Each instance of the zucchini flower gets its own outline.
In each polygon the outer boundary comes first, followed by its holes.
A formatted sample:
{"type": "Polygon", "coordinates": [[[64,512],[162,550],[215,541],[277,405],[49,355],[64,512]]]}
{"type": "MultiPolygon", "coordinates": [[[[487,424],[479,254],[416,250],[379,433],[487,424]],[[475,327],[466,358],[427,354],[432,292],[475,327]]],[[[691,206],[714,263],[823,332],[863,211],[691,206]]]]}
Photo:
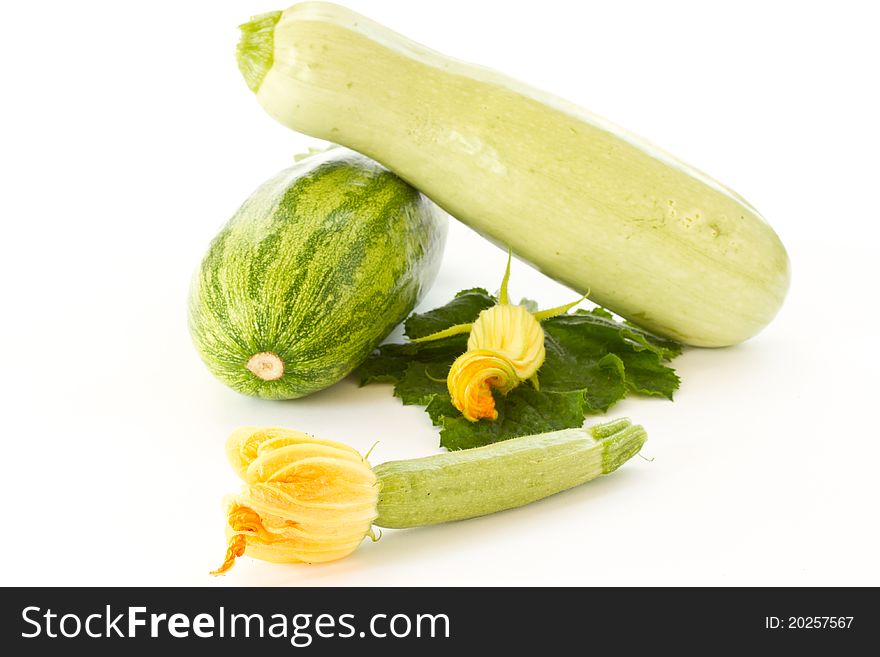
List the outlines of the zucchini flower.
{"type": "Polygon", "coordinates": [[[524,306],[509,304],[508,291],[511,256],[509,251],[507,265],[500,289],[498,304],[482,311],[473,323],[456,325],[442,331],[412,341],[425,342],[463,333],[469,333],[468,350],[454,361],[447,376],[447,385],[453,404],[468,421],[474,422],[480,419],[496,420],[498,416],[493,392],[505,394],[528,379],[537,390],[539,385],[537,373],[545,359],[544,332],[539,321],[566,312],[582,300],[547,310],[531,313],[524,306]]]}
{"type": "Polygon", "coordinates": [[[514,363],[502,354],[488,350],[469,350],[454,361],[447,378],[447,386],[454,404],[467,420],[472,422],[482,418],[497,419],[497,411],[492,393],[493,389],[503,394],[517,386],[520,382],[514,363]]]}
{"type": "Polygon", "coordinates": [[[534,376],[545,360],[544,332],[538,320],[522,305],[499,304],[482,311],[472,326],[467,345],[469,350],[490,350],[502,355],[508,359],[513,366],[519,380],[527,380],[534,376]]]}
{"type": "Polygon", "coordinates": [[[374,537],[371,527],[377,513],[378,487],[376,477],[366,459],[349,446],[286,429],[244,427],[233,432],[226,444],[227,458],[244,483],[241,493],[226,498],[228,550],[224,562],[213,574],[220,574],[230,569],[236,558],[245,554],[271,562],[323,562],[342,558],[353,552],[366,536],[374,537]]]}

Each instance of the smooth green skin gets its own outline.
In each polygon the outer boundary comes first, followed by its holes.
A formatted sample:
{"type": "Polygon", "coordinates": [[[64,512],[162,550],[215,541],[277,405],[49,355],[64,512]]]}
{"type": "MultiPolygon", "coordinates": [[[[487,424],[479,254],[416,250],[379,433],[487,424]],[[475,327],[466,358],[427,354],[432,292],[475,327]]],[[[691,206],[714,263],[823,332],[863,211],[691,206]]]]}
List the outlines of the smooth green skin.
{"type": "Polygon", "coordinates": [[[727,346],[756,335],[776,314],[789,288],[789,260],[776,233],[747,202],[702,173],[578,107],[492,71],[447,58],[342,7],[322,2],[305,2],[283,11],[273,29],[273,57],[265,57],[267,30],[251,49],[244,33],[238,57],[253,74],[248,81],[262,106],[277,120],[295,130],[348,146],[383,163],[463,222],[556,279],[642,327],[693,346],[727,346]]]}
{"type": "Polygon", "coordinates": [[[391,528],[415,527],[471,518],[521,506],[571,488],[613,471],[639,451],[647,438],[644,428],[622,419],[594,427],[570,429],[515,438],[483,447],[452,452],[415,459],[383,463],[373,468],[380,484],[376,525],[391,528]]]}
{"type": "Polygon", "coordinates": [[[329,386],[350,373],[413,308],[432,283],[439,268],[447,229],[447,216],[427,198],[381,166],[363,156],[339,147],[307,158],[266,182],[248,199],[212,242],[192,284],[189,320],[193,340],[206,365],[222,381],[240,393],[270,399],[298,398],[329,386]],[[265,382],[245,367],[252,355],[264,352],[274,353],[285,363],[282,378],[265,382]]]}

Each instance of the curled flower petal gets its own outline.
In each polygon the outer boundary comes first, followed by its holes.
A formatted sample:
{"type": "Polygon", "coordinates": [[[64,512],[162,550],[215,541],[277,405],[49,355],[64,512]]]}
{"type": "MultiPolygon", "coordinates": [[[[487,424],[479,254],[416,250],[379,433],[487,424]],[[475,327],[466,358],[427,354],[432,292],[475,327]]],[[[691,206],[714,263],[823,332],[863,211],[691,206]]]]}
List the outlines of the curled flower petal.
{"type": "Polygon", "coordinates": [[[505,356],[512,364],[519,380],[526,380],[532,377],[542,365],[545,359],[544,332],[538,320],[524,306],[499,304],[482,311],[472,327],[468,342],[468,350],[488,350],[505,356]]]}
{"type": "Polygon", "coordinates": [[[346,445],[285,429],[245,427],[234,432],[227,441],[226,451],[230,463],[245,483],[240,494],[226,498],[228,551],[223,564],[214,574],[225,573],[242,554],[273,562],[324,562],[348,556],[371,531],[372,522],[377,514],[378,489],[376,477],[367,461],[354,449],[346,445]]]}
{"type": "Polygon", "coordinates": [[[513,363],[502,354],[487,350],[469,350],[455,360],[447,377],[447,386],[454,404],[467,420],[474,422],[482,418],[497,419],[493,389],[505,394],[520,383],[513,363]]]}

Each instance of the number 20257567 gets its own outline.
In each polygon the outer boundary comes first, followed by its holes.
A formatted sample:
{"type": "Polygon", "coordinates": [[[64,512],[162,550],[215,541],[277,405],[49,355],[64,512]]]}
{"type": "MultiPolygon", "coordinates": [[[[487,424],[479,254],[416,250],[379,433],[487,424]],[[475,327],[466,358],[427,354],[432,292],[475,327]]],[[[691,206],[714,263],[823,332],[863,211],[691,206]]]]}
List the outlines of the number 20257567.
{"type": "Polygon", "coordinates": [[[765,616],[765,629],[848,629],[852,627],[854,616],[791,616],[787,617],[765,616]]]}

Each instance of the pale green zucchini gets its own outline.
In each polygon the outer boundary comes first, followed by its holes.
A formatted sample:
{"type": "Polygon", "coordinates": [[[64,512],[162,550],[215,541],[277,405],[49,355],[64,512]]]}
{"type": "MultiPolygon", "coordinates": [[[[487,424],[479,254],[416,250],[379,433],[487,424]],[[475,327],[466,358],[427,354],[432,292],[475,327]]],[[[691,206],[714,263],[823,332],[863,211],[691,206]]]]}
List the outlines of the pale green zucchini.
{"type": "Polygon", "coordinates": [[[613,471],[639,452],[648,436],[641,425],[632,425],[628,419],[623,418],[588,428],[573,428],[515,438],[482,447],[451,452],[414,459],[382,463],[373,469],[380,485],[375,525],[391,528],[415,527],[471,518],[521,506],[574,487],[613,471]]]}
{"type": "Polygon", "coordinates": [[[344,8],[323,2],[309,2],[258,17],[243,26],[238,65],[262,106],[277,120],[295,130],[351,147],[384,164],[459,219],[548,274],[617,313],[653,331],[698,347],[736,344],[760,331],[777,313],[789,286],[789,260],[781,241],[755,209],[736,194],[696,170],[584,110],[492,71],[447,58],[344,8]]]}

